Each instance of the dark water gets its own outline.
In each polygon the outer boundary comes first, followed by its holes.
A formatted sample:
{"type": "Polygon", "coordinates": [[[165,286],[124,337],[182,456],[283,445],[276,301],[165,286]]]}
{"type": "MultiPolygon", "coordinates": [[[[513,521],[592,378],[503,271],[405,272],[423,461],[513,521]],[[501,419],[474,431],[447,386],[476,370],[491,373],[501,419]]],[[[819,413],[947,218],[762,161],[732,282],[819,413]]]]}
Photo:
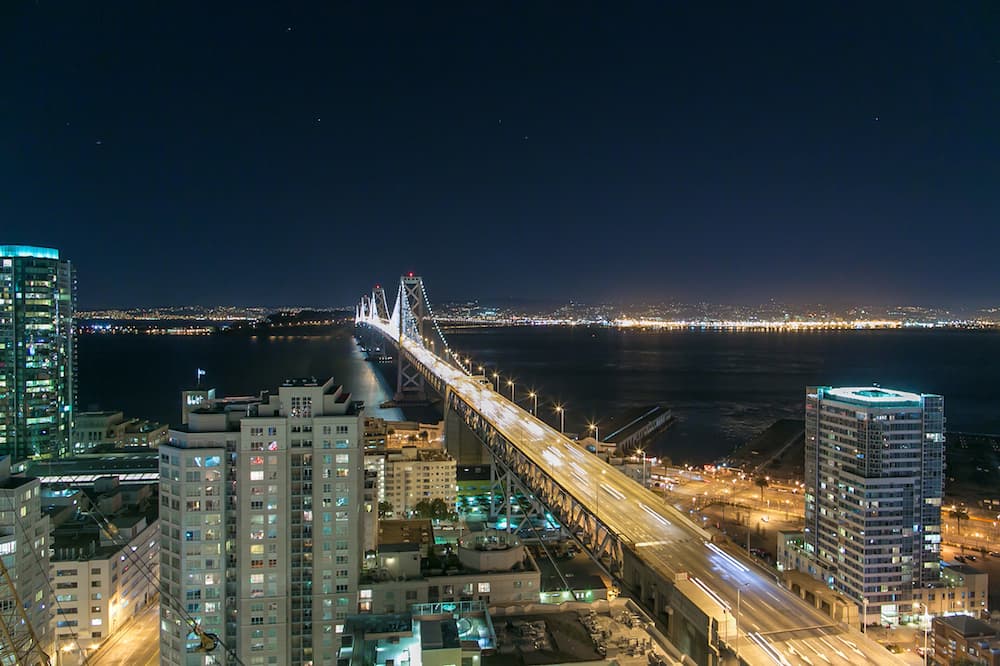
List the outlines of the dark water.
{"type": "MultiPolygon", "coordinates": [[[[949,430],[1000,432],[1000,332],[955,330],[786,333],[742,332],[649,332],[580,328],[517,328],[452,331],[445,333],[454,348],[516,380],[516,396],[527,407],[529,386],[540,392],[540,413],[557,425],[551,404],[565,402],[567,431],[584,433],[587,421],[608,417],[630,406],[660,402],[672,408],[680,421],[658,439],[653,448],[677,461],[708,461],[725,454],[780,417],[802,417],[804,388],[811,384],[852,385],[878,383],[887,387],[945,394],[949,430]]],[[[81,408],[97,406],[176,423],[179,414],[178,391],[192,384],[198,366],[207,370],[206,382],[224,394],[254,393],[261,388],[274,388],[285,376],[332,374],[369,405],[379,404],[385,394],[369,365],[361,360],[346,328],[331,335],[305,338],[175,337],[90,336],[79,339],[81,408]]]]}
{"type": "MultiPolygon", "coordinates": [[[[180,420],[180,391],[194,387],[198,367],[206,371],[202,386],[216,388],[218,395],[254,395],[263,389],[276,389],[285,378],[314,376],[320,379],[333,377],[367,405],[376,406],[388,398],[379,379],[363,359],[353,340],[353,328],[335,329],[331,334],[304,337],[168,336],[87,335],[78,340],[79,390],[79,409],[121,409],[129,415],[175,424],[180,420]]],[[[403,418],[396,410],[379,410],[388,418],[403,418]]]]}

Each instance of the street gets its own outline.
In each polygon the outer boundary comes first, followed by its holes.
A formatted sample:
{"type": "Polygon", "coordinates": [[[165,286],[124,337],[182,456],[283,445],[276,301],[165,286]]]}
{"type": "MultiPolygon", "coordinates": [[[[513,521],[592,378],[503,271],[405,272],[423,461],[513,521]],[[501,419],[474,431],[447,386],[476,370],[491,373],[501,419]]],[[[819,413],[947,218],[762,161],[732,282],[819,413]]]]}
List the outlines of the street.
{"type": "Polygon", "coordinates": [[[89,658],[87,663],[92,666],[159,666],[159,604],[154,602],[131,621],[120,629],[111,637],[89,658]]]}

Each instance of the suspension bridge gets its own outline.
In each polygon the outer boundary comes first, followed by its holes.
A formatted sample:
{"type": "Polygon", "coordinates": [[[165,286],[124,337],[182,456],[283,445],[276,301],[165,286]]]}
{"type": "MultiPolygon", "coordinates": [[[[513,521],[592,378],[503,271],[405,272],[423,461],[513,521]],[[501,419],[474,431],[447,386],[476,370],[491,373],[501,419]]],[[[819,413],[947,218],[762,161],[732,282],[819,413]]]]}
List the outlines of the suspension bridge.
{"type": "Polygon", "coordinates": [[[487,457],[503,487],[509,520],[511,490],[515,489],[553,517],[620,586],[620,590],[645,606],[674,645],[698,665],[726,664],[831,666],[903,663],[873,640],[824,614],[777,584],[774,574],[756,565],[730,544],[718,540],[656,494],[590,453],[497,391],[487,377],[475,374],[448,342],[434,318],[422,278],[411,273],[401,277],[391,311],[383,287],[362,296],[356,310],[357,336],[364,346],[393,355],[397,363],[396,401],[425,401],[433,392],[444,400],[447,449],[461,461],[470,454],[487,457]]]}

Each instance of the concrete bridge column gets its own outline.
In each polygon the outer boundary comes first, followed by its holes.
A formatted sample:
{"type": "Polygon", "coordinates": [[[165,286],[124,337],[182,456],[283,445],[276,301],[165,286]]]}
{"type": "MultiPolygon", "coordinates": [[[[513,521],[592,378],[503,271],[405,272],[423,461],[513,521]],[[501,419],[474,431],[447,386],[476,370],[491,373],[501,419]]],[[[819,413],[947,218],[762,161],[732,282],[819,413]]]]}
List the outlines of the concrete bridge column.
{"type": "Polygon", "coordinates": [[[449,407],[449,396],[445,396],[444,405],[444,429],[445,447],[448,453],[460,464],[480,465],[490,463],[490,453],[476,434],[465,422],[460,414],[449,407]]]}

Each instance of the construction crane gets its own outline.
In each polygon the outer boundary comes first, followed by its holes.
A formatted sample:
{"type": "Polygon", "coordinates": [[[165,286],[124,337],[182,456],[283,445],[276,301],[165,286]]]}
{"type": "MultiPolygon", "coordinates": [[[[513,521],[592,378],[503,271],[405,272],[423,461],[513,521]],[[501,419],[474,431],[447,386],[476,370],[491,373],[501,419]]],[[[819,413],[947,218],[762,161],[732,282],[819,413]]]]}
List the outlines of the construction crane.
{"type": "Polygon", "coordinates": [[[8,569],[0,556],[0,621],[0,636],[2,640],[0,647],[0,663],[4,666],[51,666],[51,660],[42,648],[8,569]]]}

